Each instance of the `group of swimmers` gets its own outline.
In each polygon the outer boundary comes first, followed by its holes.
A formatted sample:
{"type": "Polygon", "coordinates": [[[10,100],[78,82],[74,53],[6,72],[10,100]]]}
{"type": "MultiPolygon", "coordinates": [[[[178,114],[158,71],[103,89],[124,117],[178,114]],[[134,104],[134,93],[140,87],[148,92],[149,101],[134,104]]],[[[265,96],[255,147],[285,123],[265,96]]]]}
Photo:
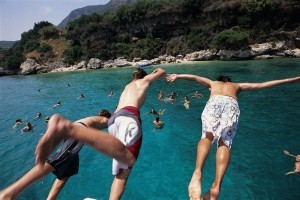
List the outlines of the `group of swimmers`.
{"type": "MultiPolygon", "coordinates": [[[[25,126],[22,128],[21,133],[33,131],[33,127],[35,126],[30,123],[32,122],[26,122],[25,126]]],[[[21,118],[17,118],[19,119],[16,119],[14,126],[13,124],[13,129],[15,129],[21,125],[23,124],[23,122],[21,118]]],[[[39,119],[43,117],[42,116],[41,112],[38,112],[36,116],[36,117],[33,118],[34,121],[39,119]]],[[[48,115],[45,120],[47,122],[49,119],[48,115]]]]}
{"type": "MultiPolygon", "coordinates": [[[[158,95],[158,99],[161,100],[165,100],[171,102],[175,102],[176,100],[175,96],[178,96],[178,94],[173,91],[170,94],[168,98],[165,98],[163,93],[164,92],[160,90],[159,94],[158,95]]],[[[190,101],[187,95],[184,97],[183,104],[186,109],[188,109],[190,108],[190,101]]],[[[192,94],[192,98],[201,98],[204,96],[198,91],[194,91],[196,92],[192,94]]]]}
{"type": "MultiPolygon", "coordinates": [[[[33,126],[31,122],[26,122],[25,126],[22,128],[21,133],[28,132],[34,131],[33,130],[34,124],[33,126]]],[[[15,129],[21,125],[23,124],[23,122],[21,118],[17,118],[19,119],[16,119],[14,126],[13,124],[13,129],[15,129]]],[[[41,118],[42,118],[42,113],[40,112],[39,111],[33,119],[33,121],[35,121],[41,118]]],[[[58,106],[61,106],[61,102],[59,101],[57,101],[55,105],[52,106],[52,109],[58,106]]],[[[48,116],[46,116],[45,120],[46,124],[49,120],[51,118],[48,116]]]]}
{"type": "MultiPolygon", "coordinates": [[[[56,148],[60,141],[66,140],[79,141],[76,143],[85,143],[101,153],[113,158],[112,171],[114,178],[111,187],[109,199],[120,199],[126,187],[125,186],[133,166],[138,158],[142,142],[142,120],[140,114],[140,110],[146,99],[147,90],[153,82],[165,76],[167,72],[160,68],[155,69],[151,74],[147,74],[143,69],[136,68],[133,72],[133,76],[132,80],[124,89],[120,97],[119,102],[115,111],[105,124],[107,125],[109,134],[102,131],[102,128],[96,120],[92,120],[91,126],[81,121],[77,123],[72,123],[57,114],[53,115],[49,120],[47,130],[38,143],[36,149],[36,164],[34,172],[30,172],[18,181],[0,192],[1,199],[14,199],[29,185],[46,174],[43,170],[47,163],[49,154],[56,148]],[[98,131],[92,125],[98,124],[98,131]]],[[[256,90],[276,86],[282,84],[300,82],[300,76],[296,77],[270,81],[259,83],[235,83],[231,81],[231,77],[225,76],[218,76],[216,82],[207,78],[190,74],[168,74],[166,77],[167,82],[173,82],[178,79],[183,79],[196,82],[210,90],[210,97],[205,106],[201,116],[202,122],[202,136],[198,143],[195,168],[188,187],[188,193],[190,200],[210,199],[213,200],[218,198],[221,188],[221,184],[230,160],[230,151],[234,137],[236,133],[240,114],[237,98],[238,94],[243,91],[256,90]],[[202,172],[205,161],[211,149],[212,143],[216,140],[218,143],[216,154],[216,169],[215,178],[209,190],[203,196],[202,189],[202,172]]],[[[54,167],[51,168],[54,173],[58,173],[54,167]]],[[[73,152],[67,148],[66,152],[73,152]]],[[[75,149],[76,153],[81,147],[75,149]]],[[[64,168],[67,166],[62,163],[64,168]]]]}
{"type": "MultiPolygon", "coordinates": [[[[33,124],[32,126],[31,122],[28,122],[26,123],[24,128],[22,128],[22,133],[25,132],[33,131],[33,124]]],[[[14,130],[16,128],[23,123],[22,120],[23,119],[18,118],[16,121],[15,125],[13,126],[14,130]]],[[[53,110],[55,108],[62,105],[61,101],[57,101],[52,107],[53,110]]],[[[41,112],[38,112],[36,116],[33,120],[36,120],[42,117],[42,116],[41,112]]],[[[79,100],[85,98],[84,94],[82,92],[79,97],[77,99],[79,100]]],[[[46,124],[49,120],[50,119],[48,115],[45,119],[46,124]]],[[[67,87],[71,87],[71,86],[68,82],[67,87]]],[[[38,91],[41,92],[40,88],[38,91]]]]}
{"type": "Polygon", "coordinates": [[[154,127],[157,129],[161,129],[163,127],[164,123],[164,121],[160,120],[160,119],[159,115],[163,115],[166,109],[162,109],[158,111],[157,111],[153,108],[152,107],[149,113],[150,114],[152,114],[156,116],[152,123],[153,123],[154,127]]]}

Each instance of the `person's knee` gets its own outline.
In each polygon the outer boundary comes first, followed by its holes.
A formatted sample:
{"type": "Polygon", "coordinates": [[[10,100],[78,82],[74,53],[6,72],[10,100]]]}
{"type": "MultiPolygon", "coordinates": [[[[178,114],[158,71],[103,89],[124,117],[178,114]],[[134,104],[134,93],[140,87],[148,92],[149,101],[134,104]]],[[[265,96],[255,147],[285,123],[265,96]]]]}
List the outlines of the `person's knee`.
{"type": "Polygon", "coordinates": [[[214,137],[212,133],[210,132],[206,132],[206,134],[205,138],[206,138],[212,142],[214,139],[214,137]]]}
{"type": "Polygon", "coordinates": [[[128,178],[132,168],[131,167],[127,169],[120,169],[119,173],[116,175],[117,180],[118,179],[127,180],[127,178],[128,178]]]}
{"type": "Polygon", "coordinates": [[[224,142],[222,138],[221,137],[218,141],[218,147],[225,147],[229,148],[224,142]]]}

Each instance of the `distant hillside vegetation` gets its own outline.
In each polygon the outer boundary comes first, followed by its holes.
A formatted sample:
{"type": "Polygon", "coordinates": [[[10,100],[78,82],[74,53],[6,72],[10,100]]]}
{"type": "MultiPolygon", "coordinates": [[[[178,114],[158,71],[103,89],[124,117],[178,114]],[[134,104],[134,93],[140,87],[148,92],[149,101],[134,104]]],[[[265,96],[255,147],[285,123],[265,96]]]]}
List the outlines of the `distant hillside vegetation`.
{"type": "MultiPolygon", "coordinates": [[[[300,7],[299,0],[230,0],[226,1],[220,0],[139,0],[133,4],[119,6],[116,11],[99,14],[84,15],[77,19],[70,22],[65,29],[59,29],[49,22],[42,22],[34,24],[34,28],[21,34],[21,40],[14,44],[2,58],[0,64],[7,69],[19,69],[21,63],[28,58],[32,58],[40,64],[46,64],[52,61],[61,61],[69,64],[73,64],[83,60],[87,61],[91,58],[98,58],[102,60],[108,60],[123,57],[129,60],[134,58],[149,59],[155,58],[165,54],[177,56],[205,49],[228,50],[247,50],[251,44],[285,40],[294,49],[296,39],[300,34],[300,7]]],[[[113,0],[109,3],[120,1],[113,0]]]]}
{"type": "Polygon", "coordinates": [[[139,0],[111,0],[111,1],[104,5],[87,6],[85,7],[76,9],[72,11],[71,12],[58,26],[60,28],[65,28],[69,22],[70,22],[78,18],[83,15],[89,15],[95,13],[102,14],[102,13],[116,10],[120,5],[125,5],[133,3],[139,0]]]}

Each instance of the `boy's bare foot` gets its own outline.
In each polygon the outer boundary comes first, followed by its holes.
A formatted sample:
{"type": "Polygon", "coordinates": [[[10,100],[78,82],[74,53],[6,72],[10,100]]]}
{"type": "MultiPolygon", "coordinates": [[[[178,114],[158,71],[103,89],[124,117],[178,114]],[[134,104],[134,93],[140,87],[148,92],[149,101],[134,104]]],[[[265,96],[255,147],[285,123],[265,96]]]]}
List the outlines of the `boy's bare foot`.
{"type": "Polygon", "coordinates": [[[10,194],[9,189],[3,189],[5,190],[1,190],[0,193],[0,200],[12,200],[17,198],[11,195],[13,194],[10,194]]]}
{"type": "Polygon", "coordinates": [[[196,170],[193,174],[192,178],[188,187],[188,189],[190,200],[201,200],[201,183],[202,177],[201,172],[196,172],[196,170]]]}
{"type": "Polygon", "coordinates": [[[207,191],[203,197],[203,200],[217,200],[219,195],[219,186],[215,185],[215,186],[213,185],[208,192],[207,191]]]}
{"type": "Polygon", "coordinates": [[[54,149],[63,139],[68,137],[67,133],[70,131],[71,126],[71,122],[56,114],[50,118],[50,119],[48,123],[48,127],[46,132],[40,140],[36,148],[35,155],[36,153],[36,164],[41,163],[41,164],[45,163],[46,160],[49,155],[54,149]]]}

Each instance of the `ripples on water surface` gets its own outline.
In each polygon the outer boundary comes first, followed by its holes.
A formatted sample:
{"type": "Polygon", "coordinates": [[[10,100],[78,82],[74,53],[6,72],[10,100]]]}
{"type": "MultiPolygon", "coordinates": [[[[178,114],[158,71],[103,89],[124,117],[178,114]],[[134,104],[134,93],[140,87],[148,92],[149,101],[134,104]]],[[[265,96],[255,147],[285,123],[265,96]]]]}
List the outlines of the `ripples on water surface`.
{"type": "MultiPolygon", "coordinates": [[[[100,108],[107,108],[112,112],[118,102],[118,98],[126,83],[130,82],[132,68],[78,72],[57,73],[27,76],[9,76],[0,78],[1,111],[0,120],[0,151],[1,163],[0,188],[5,187],[18,179],[34,165],[34,152],[36,144],[46,128],[44,121],[45,116],[58,113],[67,118],[73,120],[96,114],[100,108]],[[30,121],[34,126],[34,133],[19,134],[21,127],[13,131],[12,127],[16,118],[22,118],[24,122],[30,121]],[[40,120],[32,121],[38,111],[44,115],[40,120]],[[62,101],[62,106],[50,109],[58,100],[62,101]],[[81,92],[86,96],[83,100],[76,100],[81,92]],[[110,91],[114,91],[115,97],[106,97],[110,91]],[[68,82],[72,87],[67,87],[68,82]]],[[[300,153],[300,125],[299,121],[300,109],[300,83],[289,84],[254,92],[246,92],[239,95],[241,114],[239,128],[233,144],[231,162],[224,179],[220,199],[282,199],[289,200],[300,199],[300,175],[283,176],[285,172],[293,169],[294,159],[283,154],[284,148],[295,154],[300,153]]],[[[209,91],[195,83],[182,80],[169,84],[162,79],[151,85],[146,103],[141,110],[143,122],[144,139],[140,156],[131,174],[123,199],[133,200],[152,199],[188,199],[187,188],[194,167],[197,143],[201,135],[201,123],[200,116],[209,95],[209,91]],[[165,122],[164,128],[160,130],[153,129],[152,123],[154,116],[145,114],[153,107],[157,110],[166,109],[165,114],[159,118],[165,122]],[[177,100],[174,104],[157,101],[159,89],[163,91],[166,96],[173,90],[178,93],[177,100]],[[182,102],[185,95],[190,95],[197,90],[204,94],[204,98],[198,99],[190,98],[190,110],[185,109],[182,102]]],[[[234,81],[243,82],[258,82],[295,76],[300,76],[300,59],[276,59],[274,60],[230,62],[215,61],[211,62],[201,62],[189,65],[183,65],[161,66],[169,73],[189,73],[196,74],[213,79],[220,74],[232,76],[234,81]]],[[[99,199],[108,199],[111,182],[113,178],[111,174],[111,161],[108,157],[98,154],[88,147],[84,147],[80,153],[80,170],[79,174],[71,178],[61,193],[58,199],[82,199],[86,197],[91,197],[99,199]]],[[[55,178],[52,173],[26,190],[18,199],[45,199],[55,178]]],[[[215,170],[215,155],[216,149],[215,144],[204,168],[203,183],[203,191],[207,191],[213,181],[215,170]]]]}

